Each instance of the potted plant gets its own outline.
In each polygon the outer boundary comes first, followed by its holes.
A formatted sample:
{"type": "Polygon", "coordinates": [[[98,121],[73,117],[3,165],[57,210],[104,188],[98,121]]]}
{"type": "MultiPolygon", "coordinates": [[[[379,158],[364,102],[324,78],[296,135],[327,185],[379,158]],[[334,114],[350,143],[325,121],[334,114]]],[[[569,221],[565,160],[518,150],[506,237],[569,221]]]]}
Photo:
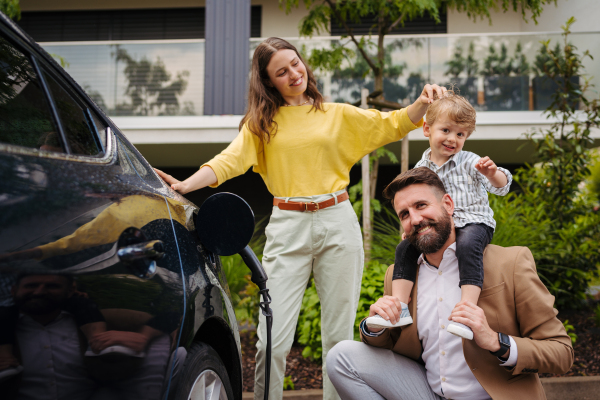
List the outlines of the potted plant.
{"type": "Polygon", "coordinates": [[[493,44],[489,46],[487,57],[483,60],[483,69],[480,74],[484,77],[484,83],[485,109],[491,111],[509,111],[528,110],[529,98],[529,79],[528,75],[529,70],[529,66],[523,54],[521,44],[517,43],[514,58],[509,58],[507,46],[503,43],[500,47],[499,53],[493,44]]]}
{"type": "MultiPolygon", "coordinates": [[[[552,77],[557,75],[556,71],[560,70],[564,66],[566,62],[564,54],[558,42],[553,50],[549,46],[549,42],[544,42],[539,49],[534,61],[533,70],[535,76],[532,81],[533,95],[533,110],[545,110],[551,106],[554,100],[553,96],[557,91],[562,90],[565,92],[565,85],[564,78],[558,76],[553,79],[552,77]]],[[[572,76],[569,80],[571,85],[575,86],[579,86],[579,76],[572,76]]],[[[580,108],[576,99],[571,99],[571,107],[575,109],[580,108]]]]}
{"type": "Polygon", "coordinates": [[[474,45],[472,41],[469,46],[467,57],[463,57],[463,49],[461,45],[456,45],[452,58],[445,63],[447,69],[445,72],[445,76],[450,76],[449,84],[457,89],[461,95],[467,99],[471,104],[476,105],[477,103],[477,81],[478,63],[474,56],[474,45]]]}

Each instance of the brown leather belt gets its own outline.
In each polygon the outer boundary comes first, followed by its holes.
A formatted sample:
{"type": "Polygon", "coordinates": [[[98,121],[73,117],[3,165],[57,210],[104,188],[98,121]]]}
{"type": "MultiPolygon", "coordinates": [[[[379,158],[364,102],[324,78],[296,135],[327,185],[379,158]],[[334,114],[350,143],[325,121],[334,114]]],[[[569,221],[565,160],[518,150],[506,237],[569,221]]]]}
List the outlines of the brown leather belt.
{"type": "MultiPolygon", "coordinates": [[[[286,210],[306,212],[313,212],[327,208],[336,204],[336,199],[334,198],[317,203],[315,202],[294,202],[290,201],[286,202],[284,199],[274,198],[273,205],[278,207],[282,210],[286,210]]],[[[337,203],[340,203],[349,199],[349,196],[347,192],[345,192],[337,196],[337,203]]]]}

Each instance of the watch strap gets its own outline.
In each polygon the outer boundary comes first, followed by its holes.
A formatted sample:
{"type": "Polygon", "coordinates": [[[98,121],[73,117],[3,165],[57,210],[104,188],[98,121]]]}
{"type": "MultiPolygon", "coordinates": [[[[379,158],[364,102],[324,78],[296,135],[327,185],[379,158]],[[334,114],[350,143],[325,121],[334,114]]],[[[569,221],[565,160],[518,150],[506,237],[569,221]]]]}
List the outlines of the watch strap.
{"type": "Polygon", "coordinates": [[[490,351],[491,354],[497,357],[499,357],[503,356],[506,352],[510,350],[510,340],[509,336],[503,333],[499,332],[498,335],[500,345],[500,349],[498,351],[494,352],[490,351]]]}

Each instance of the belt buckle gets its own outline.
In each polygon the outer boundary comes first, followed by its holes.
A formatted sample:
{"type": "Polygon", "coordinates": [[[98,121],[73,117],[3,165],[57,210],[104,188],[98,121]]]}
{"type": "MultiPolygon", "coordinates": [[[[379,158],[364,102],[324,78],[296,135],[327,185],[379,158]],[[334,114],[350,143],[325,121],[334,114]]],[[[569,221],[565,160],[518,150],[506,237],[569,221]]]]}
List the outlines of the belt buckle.
{"type": "Polygon", "coordinates": [[[307,212],[315,212],[319,210],[319,204],[315,202],[311,201],[312,202],[306,202],[304,203],[305,209],[304,211],[307,212]],[[309,204],[313,204],[317,207],[316,208],[315,210],[309,210],[308,207],[309,204]]]}

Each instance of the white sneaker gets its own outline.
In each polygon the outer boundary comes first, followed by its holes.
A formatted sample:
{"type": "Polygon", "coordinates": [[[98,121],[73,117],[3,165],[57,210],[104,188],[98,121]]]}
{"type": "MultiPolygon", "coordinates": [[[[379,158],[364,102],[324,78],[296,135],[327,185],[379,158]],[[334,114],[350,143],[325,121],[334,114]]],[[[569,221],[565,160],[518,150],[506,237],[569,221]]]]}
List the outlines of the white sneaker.
{"type": "Polygon", "coordinates": [[[399,321],[395,324],[393,324],[388,320],[386,320],[382,317],[377,314],[373,316],[366,319],[366,325],[370,328],[376,329],[393,328],[404,326],[413,323],[413,320],[408,310],[408,306],[404,303],[401,303],[401,313],[399,321]]]}
{"type": "Polygon", "coordinates": [[[0,382],[5,380],[22,372],[24,368],[20,365],[19,365],[15,367],[10,367],[4,370],[0,371],[0,382]]]}
{"type": "Polygon", "coordinates": [[[453,321],[448,325],[447,330],[448,332],[460,337],[468,340],[472,340],[473,338],[473,333],[471,329],[467,326],[463,324],[456,322],[453,321]]]}

